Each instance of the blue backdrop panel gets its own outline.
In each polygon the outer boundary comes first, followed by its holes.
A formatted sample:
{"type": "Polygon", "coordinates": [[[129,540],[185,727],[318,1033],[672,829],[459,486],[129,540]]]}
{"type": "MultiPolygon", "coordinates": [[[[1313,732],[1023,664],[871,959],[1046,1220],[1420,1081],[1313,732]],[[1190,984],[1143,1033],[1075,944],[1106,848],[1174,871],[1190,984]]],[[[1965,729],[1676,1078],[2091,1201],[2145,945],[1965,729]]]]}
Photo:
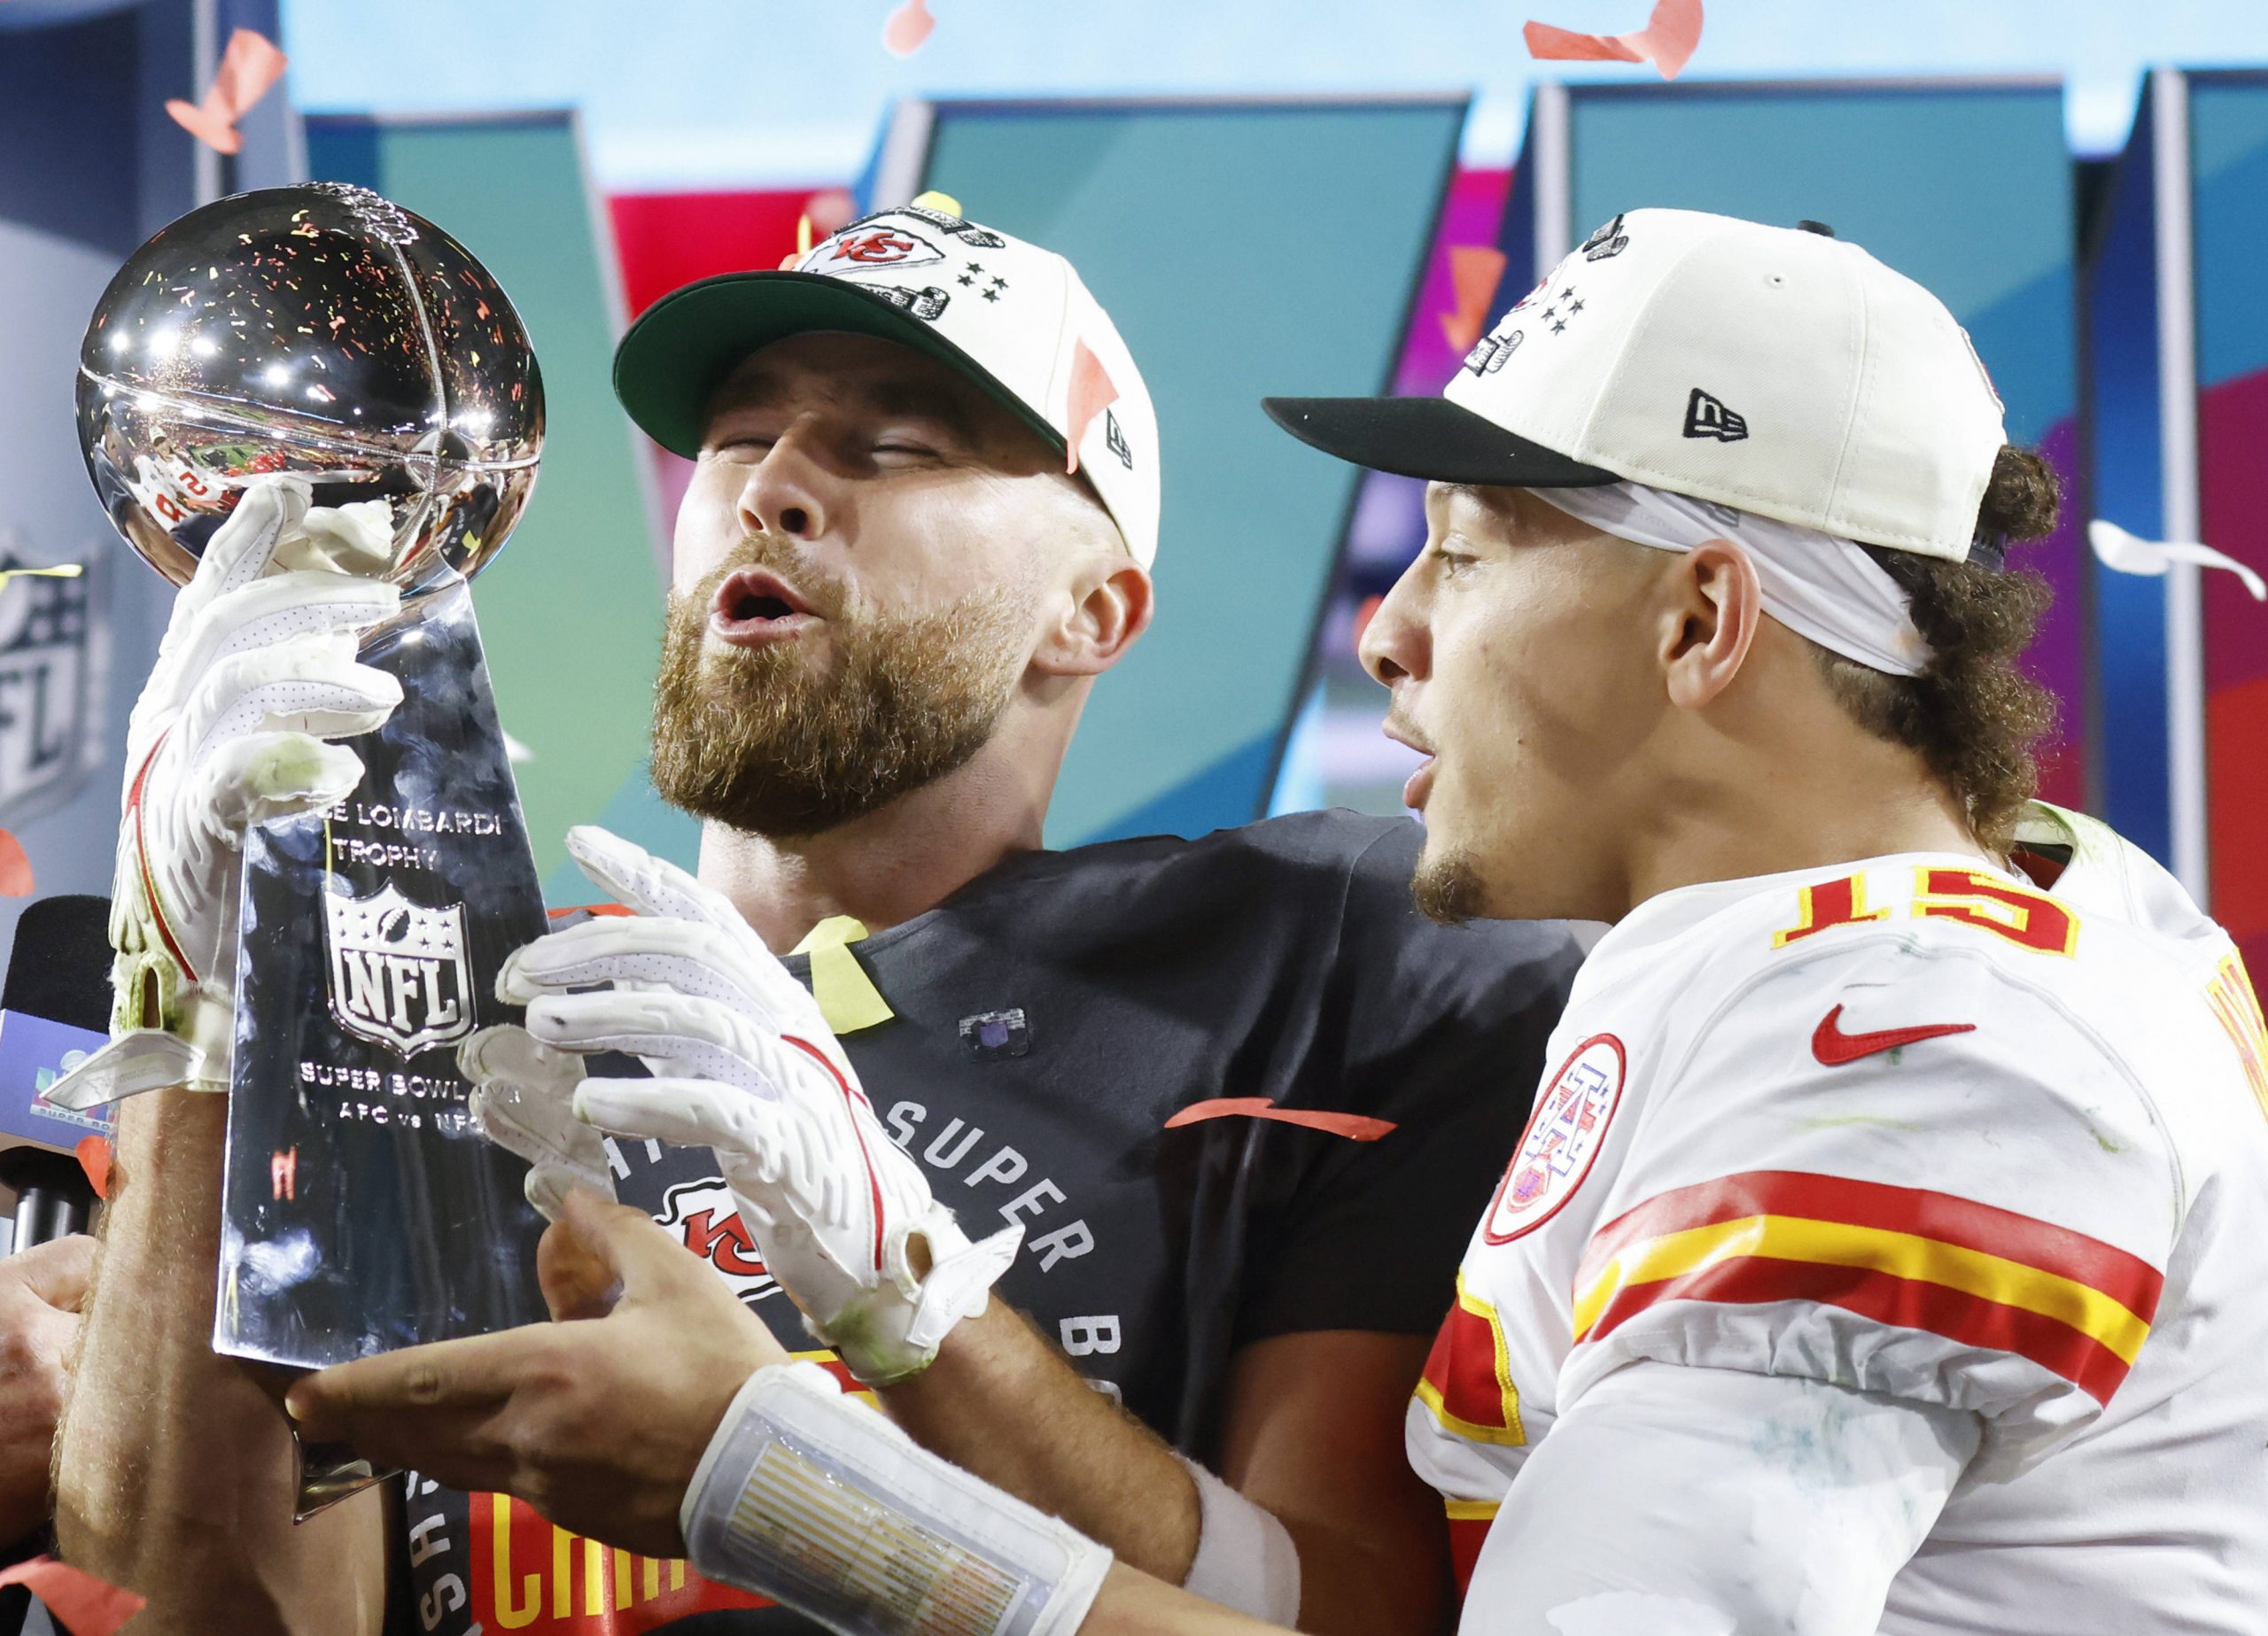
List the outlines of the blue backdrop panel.
{"type": "Polygon", "coordinates": [[[1156,624],[1127,660],[1098,684],[1059,787],[1047,833],[1053,846],[1142,832],[1193,834],[1252,818],[1266,805],[1280,742],[1299,704],[1314,625],[1332,575],[1355,475],[1278,432],[1256,407],[1264,394],[1376,393],[1386,387],[1455,155],[1464,103],[1425,99],[1337,103],[939,104],[922,183],[956,196],[972,216],[1067,254],[1120,328],[1155,399],[1161,427],[1164,497],[1156,624]]]}
{"type": "MultiPolygon", "coordinates": [[[[2154,98],[2147,85],[2129,144],[2114,166],[2095,213],[2080,280],[2085,384],[2085,426],[2092,513],[2147,539],[2162,539],[2164,526],[2158,314],[2157,217],[2154,98]]],[[[2099,715],[2098,812],[2124,835],[2163,862],[2171,862],[2172,836],[2168,775],[2168,713],[2164,581],[2160,578],[2101,571],[2095,577],[2093,648],[2099,715]]]]}
{"type": "MultiPolygon", "coordinates": [[[[0,822],[24,844],[41,895],[110,890],[128,714],[151,665],[172,591],[118,539],[97,503],[79,452],[73,405],[79,341],[96,301],[120,261],[150,233],[198,202],[194,142],[163,112],[165,98],[201,95],[191,0],[151,0],[143,5],[0,7],[0,287],[7,303],[0,330],[0,560],[21,563],[83,562],[81,580],[15,579],[0,587],[0,822]]],[[[282,88],[246,122],[239,171],[249,186],[284,178],[291,162],[282,88]]],[[[221,8],[222,26],[276,29],[274,0],[246,0],[221,8]]],[[[0,951],[11,946],[21,900],[0,899],[0,951]]]]}

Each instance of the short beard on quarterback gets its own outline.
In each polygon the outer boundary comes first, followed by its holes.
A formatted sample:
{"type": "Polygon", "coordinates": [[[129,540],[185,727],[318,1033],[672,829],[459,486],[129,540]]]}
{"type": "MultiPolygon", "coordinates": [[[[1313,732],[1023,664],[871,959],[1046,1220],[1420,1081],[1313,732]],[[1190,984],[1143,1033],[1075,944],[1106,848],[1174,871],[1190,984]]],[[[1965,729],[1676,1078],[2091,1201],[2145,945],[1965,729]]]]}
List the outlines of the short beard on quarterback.
{"type": "Polygon", "coordinates": [[[763,836],[794,837],[817,834],[870,812],[961,767],[990,739],[1024,665],[1032,598],[1026,587],[989,588],[943,608],[905,614],[853,609],[840,585],[815,581],[791,547],[759,539],[688,592],[672,593],[656,694],[651,775],[662,799],[694,816],[763,836]],[[831,663],[822,668],[795,639],[755,648],[704,647],[712,598],[727,574],[748,565],[767,566],[787,577],[825,624],[831,663]]]}
{"type": "Polygon", "coordinates": [[[1423,854],[1412,879],[1412,895],[1417,909],[1431,920],[1447,926],[1457,926],[1487,915],[1487,890],[1480,871],[1469,854],[1459,851],[1435,857],[1423,854]]]}

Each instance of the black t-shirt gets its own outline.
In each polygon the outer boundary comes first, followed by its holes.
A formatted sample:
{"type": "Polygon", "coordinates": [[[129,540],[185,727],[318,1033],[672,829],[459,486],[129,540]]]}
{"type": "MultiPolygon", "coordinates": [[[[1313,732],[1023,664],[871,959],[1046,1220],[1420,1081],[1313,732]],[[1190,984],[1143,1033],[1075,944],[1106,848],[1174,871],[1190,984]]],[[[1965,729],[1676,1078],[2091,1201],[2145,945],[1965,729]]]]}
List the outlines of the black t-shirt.
{"type": "MultiPolygon", "coordinates": [[[[1059,1344],[1082,1374],[1186,1452],[1208,1458],[1226,1361],[1238,1346],[1277,1334],[1340,1329],[1430,1335],[1451,1298],[1458,1258],[1526,1116],[1579,950],[1561,925],[1506,922],[1441,928],[1415,912],[1408,887],[1421,834],[1416,823],[1332,812],[1282,818],[1192,841],[1157,837],[1012,858],[927,914],[858,942],[854,953],[896,1016],[843,1039],[876,1112],[974,1238],[1020,1220],[1027,1236],[998,1292],[1059,1344]],[[1254,1108],[1348,1116],[1371,1140],[1252,1113],[1254,1108]],[[1245,1113],[1197,1107],[1223,1099],[1247,1103],[1245,1113]],[[1191,1108],[1208,1115],[1168,1129],[1168,1120],[1191,1108]]],[[[518,1503],[438,1490],[412,1477],[403,1511],[409,1585],[395,1594],[397,1629],[723,1636],[810,1630],[804,1621],[690,1573],[568,1537],[518,1503]]],[[[705,1253],[793,1352],[814,1348],[793,1306],[764,1271],[708,1150],[617,1142],[617,1189],[705,1253]]]]}

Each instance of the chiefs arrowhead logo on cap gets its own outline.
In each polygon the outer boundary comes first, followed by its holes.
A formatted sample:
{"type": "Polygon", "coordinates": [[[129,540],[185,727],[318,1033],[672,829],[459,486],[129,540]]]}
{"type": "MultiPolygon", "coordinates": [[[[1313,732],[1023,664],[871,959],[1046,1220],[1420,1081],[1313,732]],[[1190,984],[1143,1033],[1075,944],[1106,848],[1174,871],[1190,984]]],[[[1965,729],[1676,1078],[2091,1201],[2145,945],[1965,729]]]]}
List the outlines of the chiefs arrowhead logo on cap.
{"type": "Polygon", "coordinates": [[[829,242],[824,260],[811,270],[841,273],[845,270],[835,264],[848,262],[856,267],[917,265],[943,260],[943,252],[928,241],[905,230],[882,227],[874,227],[848,231],[829,242]]]}

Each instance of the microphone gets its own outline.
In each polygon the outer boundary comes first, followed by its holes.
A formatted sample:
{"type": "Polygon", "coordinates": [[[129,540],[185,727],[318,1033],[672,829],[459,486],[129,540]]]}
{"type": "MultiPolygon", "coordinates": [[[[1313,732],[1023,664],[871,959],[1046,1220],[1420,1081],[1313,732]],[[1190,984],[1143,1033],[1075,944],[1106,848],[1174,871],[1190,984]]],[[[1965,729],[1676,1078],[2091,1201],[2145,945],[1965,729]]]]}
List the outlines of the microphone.
{"type": "Polygon", "coordinates": [[[16,1194],[11,1253],[87,1229],[95,1193],[72,1149],[89,1134],[109,1134],[108,1111],[86,1115],[54,1107],[39,1094],[77,1061],[106,1043],[111,1002],[108,899],[94,895],[63,895],[34,901],[20,912],[0,996],[0,1186],[16,1194]]]}

